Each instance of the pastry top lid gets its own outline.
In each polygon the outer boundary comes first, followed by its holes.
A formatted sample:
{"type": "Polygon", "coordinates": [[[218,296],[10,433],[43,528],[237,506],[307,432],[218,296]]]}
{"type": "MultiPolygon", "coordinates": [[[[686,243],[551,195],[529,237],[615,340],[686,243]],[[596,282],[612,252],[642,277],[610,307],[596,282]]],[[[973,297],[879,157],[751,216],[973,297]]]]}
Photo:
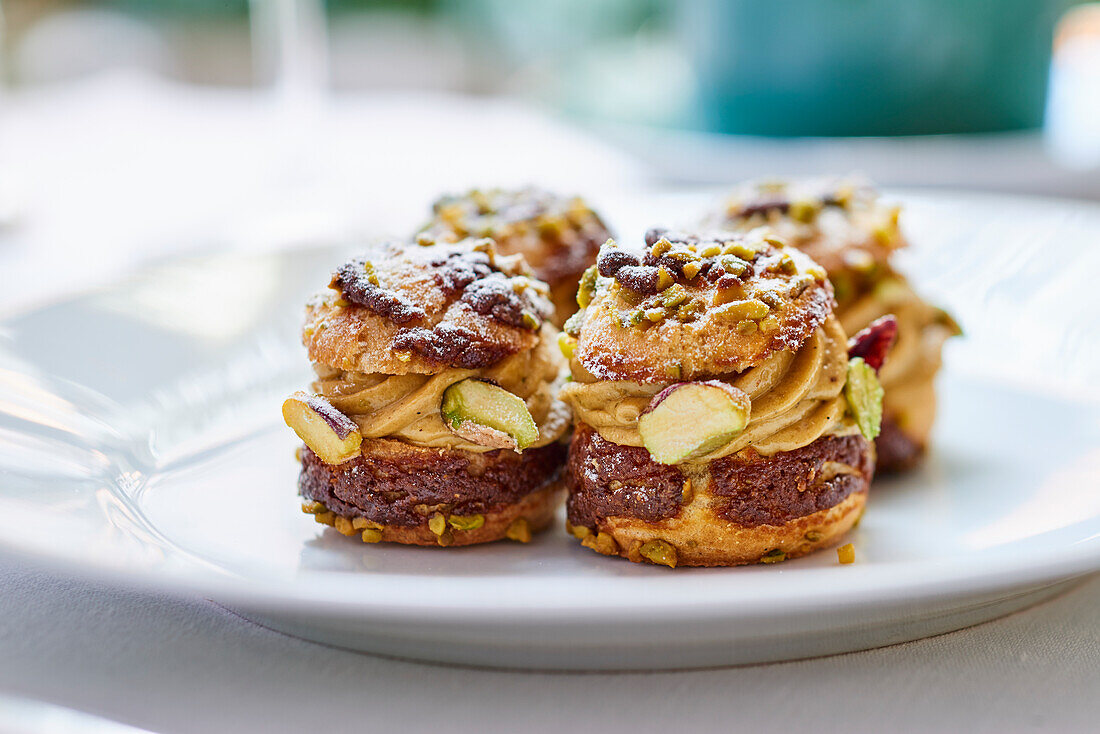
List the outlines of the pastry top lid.
{"type": "Polygon", "coordinates": [[[491,237],[497,242],[500,252],[507,254],[522,253],[538,276],[550,282],[567,275],[573,278],[590,263],[598,247],[611,236],[600,217],[578,196],[561,196],[534,186],[518,189],[476,189],[460,195],[443,196],[433,204],[431,221],[423,228],[422,232],[440,239],[457,239],[465,237],[491,237]]]}
{"type": "Polygon", "coordinates": [[[741,371],[757,364],[776,351],[797,349],[825,320],[834,306],[832,292],[824,270],[806,255],[786,243],[767,228],[741,233],[722,231],[697,234],[649,230],[644,248],[626,249],[611,241],[601,249],[595,269],[585,275],[578,298],[584,309],[566,325],[566,331],[578,338],[573,357],[596,378],[650,383],[697,379],[741,371]]]}
{"type": "Polygon", "coordinates": [[[744,231],[766,225],[813,258],[831,274],[846,271],[860,273],[885,266],[891,253],[907,244],[898,225],[900,207],[884,202],[879,192],[867,181],[857,176],[789,180],[761,180],[742,185],[731,194],[719,210],[705,218],[705,226],[744,231]]]}
{"type": "Polygon", "coordinates": [[[539,340],[541,327],[552,311],[545,284],[533,278],[522,256],[499,256],[492,239],[466,239],[456,242],[438,242],[422,235],[415,244],[388,242],[372,246],[367,252],[346,262],[334,272],[329,288],[308,303],[302,337],[312,361],[339,369],[388,374],[437,373],[450,367],[477,369],[488,367],[513,354],[532,348],[539,340]]]}

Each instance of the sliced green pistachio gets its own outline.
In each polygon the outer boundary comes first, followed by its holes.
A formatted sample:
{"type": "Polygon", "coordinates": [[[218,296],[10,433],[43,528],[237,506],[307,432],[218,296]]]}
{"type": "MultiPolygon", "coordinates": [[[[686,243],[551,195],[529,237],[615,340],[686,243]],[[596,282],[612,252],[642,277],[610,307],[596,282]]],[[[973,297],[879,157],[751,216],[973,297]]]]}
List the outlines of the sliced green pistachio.
{"type": "Polygon", "coordinates": [[[844,393],[855,421],[863,436],[868,440],[872,440],[878,436],[881,428],[883,389],[873,368],[861,358],[857,357],[849,360],[844,393]]]}
{"type": "Polygon", "coordinates": [[[499,448],[510,448],[516,451],[524,450],[538,439],[539,431],[524,401],[514,394],[494,384],[475,378],[467,378],[452,385],[444,391],[440,410],[444,423],[457,435],[479,444],[499,448]]]}

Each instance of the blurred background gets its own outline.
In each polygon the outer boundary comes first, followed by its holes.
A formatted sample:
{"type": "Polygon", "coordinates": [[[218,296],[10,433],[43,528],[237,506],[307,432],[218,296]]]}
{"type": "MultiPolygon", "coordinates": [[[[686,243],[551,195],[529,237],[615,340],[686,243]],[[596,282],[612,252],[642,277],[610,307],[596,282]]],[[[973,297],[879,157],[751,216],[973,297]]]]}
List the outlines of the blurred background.
{"type": "Polygon", "coordinates": [[[537,3],[482,0],[0,0],[0,309],[45,299],[68,288],[171,253],[214,248],[257,248],[409,229],[438,192],[480,185],[536,183],[593,198],[669,187],[718,186],[754,176],[862,171],[886,186],[964,188],[1100,199],[1100,4],[1055,0],[565,0],[537,3]]]}

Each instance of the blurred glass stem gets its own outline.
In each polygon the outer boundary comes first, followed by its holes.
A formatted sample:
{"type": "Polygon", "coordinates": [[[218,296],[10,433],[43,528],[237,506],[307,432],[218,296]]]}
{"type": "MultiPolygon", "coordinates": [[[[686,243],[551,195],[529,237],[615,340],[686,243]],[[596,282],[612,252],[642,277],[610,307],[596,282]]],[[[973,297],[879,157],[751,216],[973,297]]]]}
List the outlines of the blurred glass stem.
{"type": "Polygon", "coordinates": [[[323,0],[251,0],[250,9],[254,65],[257,78],[269,80],[282,126],[294,151],[301,150],[315,131],[317,116],[325,102],[328,76],[327,37],[323,0]]]}

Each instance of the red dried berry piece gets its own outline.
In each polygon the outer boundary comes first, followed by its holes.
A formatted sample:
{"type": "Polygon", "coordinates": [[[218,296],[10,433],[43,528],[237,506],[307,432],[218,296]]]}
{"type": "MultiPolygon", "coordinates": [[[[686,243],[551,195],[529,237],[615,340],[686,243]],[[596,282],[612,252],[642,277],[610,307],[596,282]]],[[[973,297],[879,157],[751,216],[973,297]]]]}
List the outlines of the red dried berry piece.
{"type": "Polygon", "coordinates": [[[853,336],[849,341],[848,350],[850,358],[860,357],[877,372],[881,367],[894,343],[897,336],[897,320],[891,313],[874,321],[865,328],[853,336]]]}

